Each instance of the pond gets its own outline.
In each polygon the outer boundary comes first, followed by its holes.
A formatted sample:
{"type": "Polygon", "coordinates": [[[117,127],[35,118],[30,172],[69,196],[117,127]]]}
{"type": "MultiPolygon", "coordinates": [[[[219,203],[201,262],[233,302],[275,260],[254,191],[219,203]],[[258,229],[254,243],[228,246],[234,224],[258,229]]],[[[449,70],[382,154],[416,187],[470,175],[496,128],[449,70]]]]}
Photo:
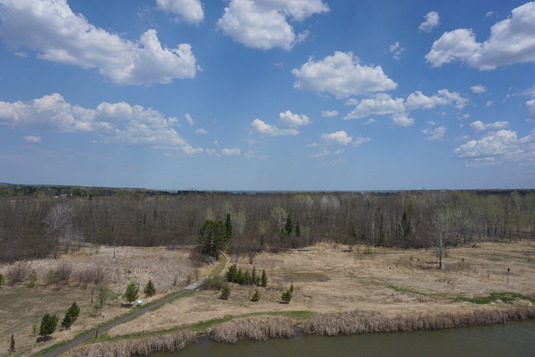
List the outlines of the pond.
{"type": "Polygon", "coordinates": [[[214,356],[223,357],[246,357],[280,356],[289,357],[296,356],[319,357],[330,356],[334,357],[379,356],[413,357],[418,356],[447,357],[456,356],[513,357],[535,357],[535,320],[529,320],[489,326],[483,326],[432,331],[418,331],[407,333],[392,333],[329,337],[319,336],[305,336],[301,335],[290,339],[275,339],[263,342],[242,342],[234,345],[214,342],[208,339],[204,339],[188,347],[182,351],[173,353],[155,353],[150,357],[169,357],[173,356],[188,357],[214,356]]]}

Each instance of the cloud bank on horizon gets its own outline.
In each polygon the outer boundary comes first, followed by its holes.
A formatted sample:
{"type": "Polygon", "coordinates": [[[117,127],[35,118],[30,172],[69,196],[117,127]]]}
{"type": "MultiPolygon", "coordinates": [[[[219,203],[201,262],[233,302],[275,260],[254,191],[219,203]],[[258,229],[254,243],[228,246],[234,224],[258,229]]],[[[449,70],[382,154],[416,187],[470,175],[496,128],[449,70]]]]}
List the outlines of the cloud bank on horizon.
{"type": "Polygon", "coordinates": [[[394,17],[373,1],[281,0],[231,0],[219,3],[197,0],[134,0],[128,5],[101,0],[0,0],[0,163],[6,170],[0,181],[170,188],[195,187],[201,189],[358,189],[535,187],[535,1],[492,1],[463,5],[463,16],[458,17],[459,4],[412,0],[394,17]]]}

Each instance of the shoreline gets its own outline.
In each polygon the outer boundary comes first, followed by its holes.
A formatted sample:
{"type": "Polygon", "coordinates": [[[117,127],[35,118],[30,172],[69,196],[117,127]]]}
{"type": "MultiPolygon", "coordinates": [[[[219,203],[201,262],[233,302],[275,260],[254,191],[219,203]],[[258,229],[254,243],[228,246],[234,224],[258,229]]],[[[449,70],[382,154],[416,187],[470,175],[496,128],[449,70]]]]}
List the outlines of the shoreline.
{"type": "Polygon", "coordinates": [[[130,356],[160,352],[177,352],[192,343],[212,340],[216,342],[229,343],[233,344],[244,341],[263,341],[275,338],[290,338],[303,335],[332,336],[342,336],[383,333],[443,330],[448,329],[466,327],[486,326],[498,324],[503,324],[513,321],[535,320],[535,305],[530,306],[516,306],[509,309],[497,309],[475,310],[463,313],[430,314],[426,313],[409,316],[400,316],[390,317],[380,313],[358,310],[350,312],[318,314],[300,323],[288,317],[280,316],[261,315],[249,317],[238,317],[229,321],[216,325],[207,333],[197,334],[190,330],[183,330],[151,336],[90,344],[69,351],[65,356],[130,356]]]}

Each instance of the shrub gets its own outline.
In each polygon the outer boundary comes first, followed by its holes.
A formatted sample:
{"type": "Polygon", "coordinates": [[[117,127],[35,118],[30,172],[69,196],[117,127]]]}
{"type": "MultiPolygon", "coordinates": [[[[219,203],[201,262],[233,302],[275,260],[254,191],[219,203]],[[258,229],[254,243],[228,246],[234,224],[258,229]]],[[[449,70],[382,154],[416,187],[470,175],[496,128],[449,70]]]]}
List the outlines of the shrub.
{"type": "Polygon", "coordinates": [[[34,288],[36,285],[38,280],[38,276],[36,271],[34,269],[30,274],[29,280],[30,278],[30,280],[27,285],[28,288],[34,288]]]}
{"type": "Polygon", "coordinates": [[[203,282],[201,286],[201,289],[206,290],[220,290],[225,286],[225,282],[223,278],[219,276],[214,276],[212,277],[206,278],[203,282]]]}
{"type": "Polygon", "coordinates": [[[230,296],[231,290],[229,285],[227,284],[225,284],[222,289],[221,292],[220,299],[224,300],[228,300],[228,299],[230,296]]]}
{"type": "Polygon", "coordinates": [[[156,291],[155,287],[152,281],[153,280],[149,280],[149,281],[146,286],[144,290],[144,292],[147,297],[151,297],[151,296],[155,295],[156,291]]]}
{"type": "Polygon", "coordinates": [[[30,268],[28,263],[25,263],[21,262],[12,266],[8,271],[8,286],[12,286],[18,283],[22,283],[26,279],[30,272],[30,268]]]}
{"type": "Polygon", "coordinates": [[[258,302],[260,299],[260,293],[258,289],[259,288],[255,288],[255,290],[251,297],[251,301],[256,302],[258,302]]]}

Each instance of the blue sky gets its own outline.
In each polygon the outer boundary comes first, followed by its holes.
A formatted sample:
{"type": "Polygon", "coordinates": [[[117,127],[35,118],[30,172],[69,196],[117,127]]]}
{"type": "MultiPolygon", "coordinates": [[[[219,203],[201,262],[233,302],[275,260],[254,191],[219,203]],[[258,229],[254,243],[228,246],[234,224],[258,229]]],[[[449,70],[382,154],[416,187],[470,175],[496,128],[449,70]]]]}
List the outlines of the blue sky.
{"type": "Polygon", "coordinates": [[[379,190],[418,189],[535,188],[535,2],[508,0],[403,0],[232,0],[228,1],[186,0],[0,0],[0,182],[210,190],[379,190]]]}

